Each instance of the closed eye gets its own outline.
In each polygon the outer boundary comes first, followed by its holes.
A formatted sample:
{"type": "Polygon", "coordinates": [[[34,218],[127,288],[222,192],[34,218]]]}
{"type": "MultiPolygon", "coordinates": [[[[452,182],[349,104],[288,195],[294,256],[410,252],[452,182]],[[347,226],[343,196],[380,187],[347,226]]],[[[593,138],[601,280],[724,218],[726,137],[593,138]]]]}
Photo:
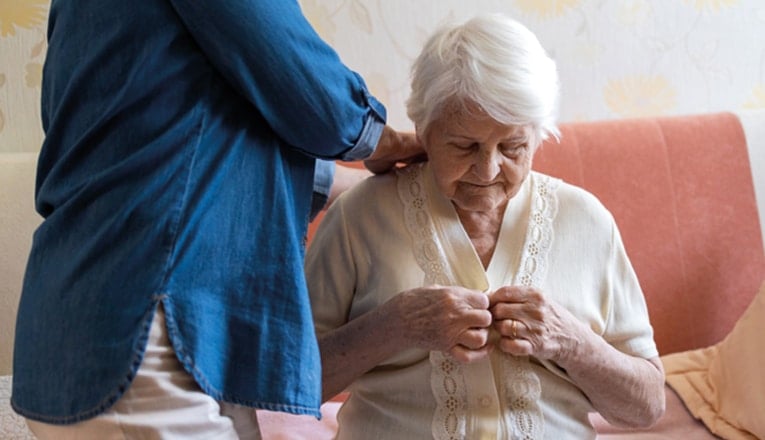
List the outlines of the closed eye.
{"type": "Polygon", "coordinates": [[[519,144],[512,144],[506,145],[504,144],[500,146],[501,152],[505,155],[513,157],[522,154],[527,149],[528,145],[527,143],[523,143],[519,144]]]}
{"type": "Polygon", "coordinates": [[[464,151],[472,151],[477,150],[481,147],[478,143],[472,142],[474,143],[452,143],[451,145],[459,150],[464,151]]]}

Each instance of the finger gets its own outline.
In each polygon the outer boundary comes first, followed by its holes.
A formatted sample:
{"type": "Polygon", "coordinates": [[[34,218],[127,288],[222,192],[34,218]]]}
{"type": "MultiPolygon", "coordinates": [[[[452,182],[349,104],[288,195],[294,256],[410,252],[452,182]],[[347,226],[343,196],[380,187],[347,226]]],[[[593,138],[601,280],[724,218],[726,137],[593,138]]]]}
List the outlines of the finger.
{"type": "Polygon", "coordinates": [[[517,319],[505,319],[507,320],[496,321],[494,327],[503,337],[513,339],[526,339],[529,335],[529,327],[524,321],[517,319]]]}
{"type": "Polygon", "coordinates": [[[449,354],[456,360],[461,363],[470,363],[487,358],[494,348],[488,344],[476,350],[472,350],[460,345],[456,345],[449,350],[449,354]]]}
{"type": "Polygon", "coordinates": [[[489,309],[495,320],[517,319],[521,319],[526,316],[524,303],[510,303],[502,302],[494,305],[489,309]]]}
{"type": "Polygon", "coordinates": [[[505,286],[498,289],[490,294],[490,302],[492,306],[499,303],[523,303],[535,301],[542,295],[533,288],[524,286],[505,286]]]}
{"type": "Polygon", "coordinates": [[[469,306],[475,309],[487,310],[490,305],[490,300],[487,294],[481,292],[469,291],[465,294],[465,299],[469,306]]]}
{"type": "Polygon", "coordinates": [[[457,340],[457,344],[473,350],[479,349],[486,345],[488,341],[489,333],[487,329],[469,329],[460,334],[457,340]]]}
{"type": "Polygon", "coordinates": [[[504,286],[492,292],[489,296],[490,302],[492,306],[496,304],[505,303],[511,303],[520,302],[521,294],[520,292],[521,288],[517,286],[504,286]]]}
{"type": "Polygon", "coordinates": [[[382,174],[387,172],[391,170],[395,166],[396,162],[395,160],[372,160],[368,159],[363,161],[366,168],[370,171],[375,174],[382,174]]]}
{"type": "Polygon", "coordinates": [[[427,153],[421,152],[418,153],[410,157],[404,159],[400,162],[407,164],[411,164],[416,163],[423,162],[428,160],[428,156],[427,153]]]}
{"type": "Polygon", "coordinates": [[[514,356],[529,356],[534,354],[533,345],[527,339],[515,339],[503,337],[499,341],[497,345],[502,352],[510,354],[514,356]]]}
{"type": "Polygon", "coordinates": [[[484,310],[471,309],[463,313],[462,319],[458,320],[459,324],[465,328],[486,328],[492,325],[494,318],[491,312],[484,310]]]}
{"type": "Polygon", "coordinates": [[[374,174],[383,174],[392,170],[395,168],[403,167],[410,164],[413,164],[427,161],[428,157],[426,153],[419,153],[409,157],[405,157],[397,160],[391,159],[367,159],[363,161],[363,163],[366,169],[374,174]]]}

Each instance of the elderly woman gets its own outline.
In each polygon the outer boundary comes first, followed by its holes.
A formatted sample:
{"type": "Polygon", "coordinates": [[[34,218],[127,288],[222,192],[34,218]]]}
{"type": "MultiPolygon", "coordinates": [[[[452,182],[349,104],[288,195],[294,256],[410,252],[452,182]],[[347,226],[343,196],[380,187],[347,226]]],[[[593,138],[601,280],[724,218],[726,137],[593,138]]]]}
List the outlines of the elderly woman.
{"type": "Polygon", "coordinates": [[[589,192],[531,170],[533,153],[546,137],[557,134],[555,123],[558,83],[555,65],[529,30],[504,16],[486,14],[457,26],[447,26],[434,33],[415,62],[408,111],[430,161],[368,179],[340,197],[327,213],[308,252],[306,267],[323,368],[323,392],[326,399],[347,388],[351,393],[338,414],[340,439],[395,439],[594,438],[587,414],[595,409],[614,424],[642,427],[654,423],[664,410],[663,371],[652,336],[644,299],[612,216],[589,192]]]}

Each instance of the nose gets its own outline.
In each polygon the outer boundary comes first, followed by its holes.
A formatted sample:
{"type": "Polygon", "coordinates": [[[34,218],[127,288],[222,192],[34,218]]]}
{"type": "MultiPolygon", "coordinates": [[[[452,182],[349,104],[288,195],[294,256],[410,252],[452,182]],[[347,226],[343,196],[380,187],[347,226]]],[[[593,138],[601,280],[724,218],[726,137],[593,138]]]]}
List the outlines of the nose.
{"type": "Polygon", "coordinates": [[[475,175],[483,181],[485,182],[489,182],[493,181],[500,171],[500,156],[497,149],[480,148],[476,153],[473,167],[475,175]]]}

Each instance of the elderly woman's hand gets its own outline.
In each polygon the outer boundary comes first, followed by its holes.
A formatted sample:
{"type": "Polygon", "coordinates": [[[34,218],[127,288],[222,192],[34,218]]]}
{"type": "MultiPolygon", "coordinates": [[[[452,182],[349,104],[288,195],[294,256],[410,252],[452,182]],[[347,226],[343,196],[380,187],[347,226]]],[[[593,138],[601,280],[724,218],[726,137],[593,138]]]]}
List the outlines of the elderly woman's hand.
{"type": "Polygon", "coordinates": [[[517,356],[529,356],[556,361],[572,352],[581,341],[580,334],[583,325],[567,310],[553,301],[546,299],[544,295],[535,288],[519,286],[505,286],[490,294],[491,310],[495,322],[494,326],[501,336],[499,347],[502,351],[517,356]]]}
{"type": "Polygon", "coordinates": [[[366,372],[403,350],[415,348],[448,352],[459,362],[471,362],[487,357],[493,348],[488,342],[489,332],[493,319],[489,309],[490,303],[487,295],[482,292],[454,286],[428,286],[401,292],[383,304],[335,329],[319,335],[319,344],[322,356],[322,382],[324,400],[328,399],[340,392],[366,372]]]}
{"type": "Polygon", "coordinates": [[[471,362],[486,357],[491,350],[491,346],[487,344],[489,332],[493,319],[488,309],[490,305],[487,295],[481,292],[453,286],[430,286],[403,292],[387,303],[386,307],[392,307],[391,313],[396,317],[405,345],[427,350],[436,350],[448,352],[459,362],[471,362]]]}
{"type": "Polygon", "coordinates": [[[656,422],[664,411],[664,372],[659,358],[645,359],[625,354],[614,348],[566,309],[545,296],[533,287],[507,286],[499,289],[490,295],[491,305],[490,309],[495,319],[495,327],[501,335],[499,346],[502,351],[517,356],[526,355],[555,362],[584,393],[596,409],[611,423],[631,427],[646,427],[656,422]]]}

